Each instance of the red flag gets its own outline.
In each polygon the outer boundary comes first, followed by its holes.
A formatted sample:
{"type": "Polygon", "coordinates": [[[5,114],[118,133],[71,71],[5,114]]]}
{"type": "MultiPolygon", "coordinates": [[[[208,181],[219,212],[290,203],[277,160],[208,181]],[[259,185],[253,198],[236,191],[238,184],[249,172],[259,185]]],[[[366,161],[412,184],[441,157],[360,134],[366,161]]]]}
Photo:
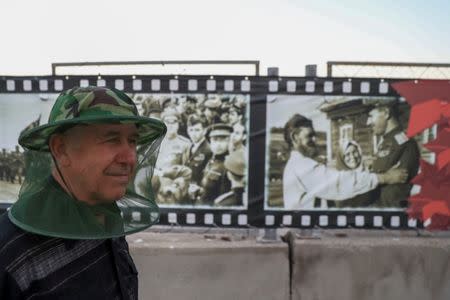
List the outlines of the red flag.
{"type": "Polygon", "coordinates": [[[440,110],[442,105],[440,99],[433,99],[428,101],[413,105],[411,109],[410,115],[407,132],[407,136],[411,138],[417,134],[439,122],[441,119],[441,112],[440,110]]]}
{"type": "Polygon", "coordinates": [[[412,106],[430,99],[440,99],[441,101],[445,101],[450,102],[450,81],[446,80],[412,80],[410,81],[402,81],[391,84],[391,85],[401,96],[405,98],[408,103],[412,106]]]}

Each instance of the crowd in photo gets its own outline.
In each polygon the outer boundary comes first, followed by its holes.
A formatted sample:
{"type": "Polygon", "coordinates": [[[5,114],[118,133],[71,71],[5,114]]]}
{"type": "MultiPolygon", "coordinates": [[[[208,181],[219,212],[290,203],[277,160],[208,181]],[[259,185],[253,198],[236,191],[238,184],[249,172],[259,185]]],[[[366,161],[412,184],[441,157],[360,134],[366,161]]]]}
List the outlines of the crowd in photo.
{"type": "Polygon", "coordinates": [[[7,149],[3,148],[0,153],[0,181],[11,183],[20,183],[21,185],[25,170],[24,157],[23,152],[20,151],[20,147],[17,145],[14,151],[7,151],[7,149]]]}
{"type": "MultiPolygon", "coordinates": [[[[214,206],[240,206],[244,205],[243,196],[245,190],[246,158],[246,98],[242,96],[206,95],[191,96],[179,95],[181,96],[161,97],[149,96],[136,102],[140,102],[143,115],[160,119],[167,125],[167,133],[161,144],[158,158],[153,175],[151,186],[159,204],[199,205],[214,206]]],[[[145,194],[149,192],[149,182],[139,181],[139,171],[136,186],[137,190],[145,194]]]]}

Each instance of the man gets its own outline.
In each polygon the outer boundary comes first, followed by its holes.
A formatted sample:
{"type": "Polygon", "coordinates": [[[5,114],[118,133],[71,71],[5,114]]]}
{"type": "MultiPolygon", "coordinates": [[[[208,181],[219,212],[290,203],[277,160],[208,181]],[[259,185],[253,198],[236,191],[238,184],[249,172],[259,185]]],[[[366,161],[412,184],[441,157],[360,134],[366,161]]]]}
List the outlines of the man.
{"type": "Polygon", "coordinates": [[[166,130],[164,124],[157,120],[139,116],[136,106],[128,96],[122,92],[105,88],[86,87],[71,89],[62,93],[57,99],[50,114],[48,123],[21,133],[18,144],[37,154],[32,159],[46,161],[48,157],[52,157],[54,165],[46,174],[41,167],[36,170],[29,169],[17,201],[6,214],[0,215],[0,299],[137,299],[137,271],[129,253],[124,235],[145,229],[158,220],[158,209],[154,201],[127,189],[137,167],[136,146],[148,147],[146,158],[154,161],[157,154],[158,146],[166,130]],[[141,218],[127,217],[132,214],[140,214],[141,218]]]}
{"type": "Polygon", "coordinates": [[[243,206],[243,196],[245,188],[245,171],[246,167],[245,158],[245,152],[241,149],[236,151],[232,152],[225,158],[224,165],[227,171],[227,177],[231,183],[231,191],[228,192],[221,195],[214,200],[214,206],[243,206]]]}
{"type": "Polygon", "coordinates": [[[376,147],[375,156],[372,166],[372,171],[376,173],[383,173],[395,166],[407,170],[407,182],[388,185],[381,185],[376,189],[370,193],[371,204],[378,207],[406,207],[412,186],[408,181],[415,177],[418,171],[419,165],[420,152],[417,142],[413,139],[408,138],[401,127],[398,118],[396,103],[378,103],[369,113],[367,124],[371,126],[378,140],[376,147]]]}
{"type": "Polygon", "coordinates": [[[225,158],[228,154],[228,148],[230,135],[232,131],[231,127],[225,124],[217,123],[209,127],[206,136],[209,140],[212,153],[212,156],[205,167],[201,184],[204,191],[202,198],[202,203],[209,205],[213,205],[215,199],[220,195],[230,190],[231,184],[226,175],[226,170],[224,164],[225,158]]]}
{"type": "Polygon", "coordinates": [[[230,108],[229,111],[229,123],[232,127],[233,126],[238,123],[243,123],[243,115],[245,111],[245,107],[243,108],[239,106],[235,103],[233,103],[230,108]]]}
{"type": "Polygon", "coordinates": [[[10,168],[10,181],[11,183],[15,183],[16,177],[18,178],[18,183],[20,184],[22,183],[22,179],[24,168],[24,158],[22,153],[21,153],[18,145],[15,146],[15,152],[10,153],[10,161],[11,159],[10,168]]]}
{"type": "Polygon", "coordinates": [[[199,186],[202,178],[202,173],[207,163],[211,159],[212,154],[209,143],[205,140],[206,126],[206,119],[202,116],[198,116],[193,114],[188,117],[187,124],[187,133],[192,143],[190,148],[188,152],[188,156],[186,164],[192,171],[192,182],[199,186]]]}
{"type": "Polygon", "coordinates": [[[230,152],[236,151],[239,150],[243,150],[245,154],[246,152],[246,148],[244,144],[246,139],[245,127],[240,123],[237,123],[232,126],[233,128],[233,132],[231,133],[230,140],[230,144],[229,148],[230,152]]]}
{"type": "Polygon", "coordinates": [[[222,103],[220,99],[217,97],[213,97],[215,98],[210,98],[205,101],[204,105],[205,109],[204,110],[204,114],[207,120],[207,124],[212,125],[210,124],[220,123],[220,108],[222,103]]]}
{"type": "MultiPolygon", "coordinates": [[[[377,174],[360,171],[338,171],[335,169],[329,168],[316,160],[318,154],[317,147],[315,143],[315,134],[311,120],[299,114],[296,114],[289,119],[284,128],[284,138],[291,150],[290,157],[285,167],[283,175],[283,193],[284,207],[290,209],[311,209],[315,207],[316,198],[331,200],[344,200],[373,189],[379,184],[389,184],[403,182],[406,180],[407,175],[405,170],[392,168],[384,174],[377,174]]],[[[322,203],[320,207],[325,207],[322,203]]]]}
{"type": "Polygon", "coordinates": [[[0,154],[0,180],[7,181],[9,181],[10,177],[10,167],[8,161],[8,153],[7,153],[5,148],[3,148],[1,153],[0,154]]]}
{"type": "Polygon", "coordinates": [[[160,150],[161,154],[158,159],[156,166],[157,169],[162,170],[174,165],[184,165],[187,160],[188,151],[191,144],[188,139],[178,134],[180,118],[180,116],[174,108],[168,107],[163,112],[161,115],[161,120],[166,124],[167,128],[167,132],[166,137],[162,142],[160,150]]]}

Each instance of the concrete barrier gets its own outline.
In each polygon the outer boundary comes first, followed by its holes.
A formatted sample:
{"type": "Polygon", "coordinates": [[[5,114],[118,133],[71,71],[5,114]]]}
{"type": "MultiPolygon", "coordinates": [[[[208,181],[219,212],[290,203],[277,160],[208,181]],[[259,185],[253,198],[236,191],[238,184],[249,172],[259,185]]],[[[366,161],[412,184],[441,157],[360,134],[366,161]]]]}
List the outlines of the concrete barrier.
{"type": "Polygon", "coordinates": [[[322,237],[318,239],[291,239],[292,259],[292,299],[311,300],[341,300],[391,300],[413,299],[422,300],[450,300],[450,238],[404,237],[345,237],[341,238],[331,237],[322,237]]]}
{"type": "Polygon", "coordinates": [[[132,235],[127,238],[129,243],[131,252],[139,273],[139,287],[140,299],[181,299],[186,300],[193,299],[236,300],[243,299],[247,300],[252,299],[289,299],[289,256],[288,243],[261,243],[234,235],[212,235],[185,233],[162,233],[145,232],[132,235]]]}

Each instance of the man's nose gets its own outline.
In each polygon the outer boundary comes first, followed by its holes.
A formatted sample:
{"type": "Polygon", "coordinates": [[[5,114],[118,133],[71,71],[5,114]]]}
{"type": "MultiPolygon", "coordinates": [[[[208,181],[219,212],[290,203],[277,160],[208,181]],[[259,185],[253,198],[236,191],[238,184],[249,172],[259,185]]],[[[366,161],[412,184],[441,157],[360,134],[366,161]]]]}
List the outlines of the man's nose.
{"type": "Polygon", "coordinates": [[[134,164],[136,163],[136,146],[127,142],[126,143],[124,142],[121,147],[119,152],[116,157],[117,161],[121,163],[134,164]]]}

